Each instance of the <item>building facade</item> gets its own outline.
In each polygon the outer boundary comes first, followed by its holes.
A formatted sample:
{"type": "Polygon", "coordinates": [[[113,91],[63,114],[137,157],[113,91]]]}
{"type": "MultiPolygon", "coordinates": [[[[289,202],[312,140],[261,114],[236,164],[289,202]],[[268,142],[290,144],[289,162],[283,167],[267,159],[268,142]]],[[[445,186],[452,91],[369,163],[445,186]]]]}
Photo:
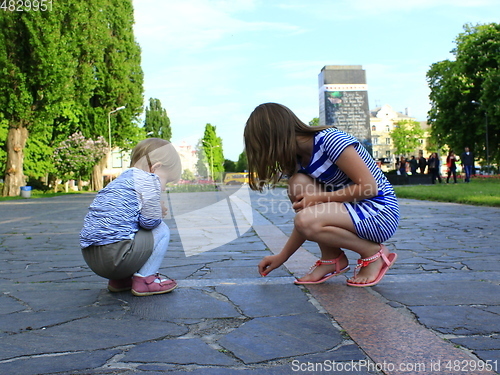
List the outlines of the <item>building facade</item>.
{"type": "MultiPolygon", "coordinates": [[[[414,117],[409,116],[408,112],[404,113],[393,110],[391,106],[386,104],[381,107],[376,108],[370,111],[370,123],[372,139],[372,154],[375,160],[380,161],[382,169],[386,171],[395,169],[396,158],[400,156],[395,154],[395,148],[390,133],[399,121],[417,121],[414,117]]],[[[421,152],[427,158],[430,153],[428,150],[428,144],[427,140],[429,135],[429,127],[426,121],[419,123],[424,132],[423,138],[419,139],[420,145],[411,155],[406,155],[409,159],[413,154],[417,159],[421,152]]]]}
{"type": "Polygon", "coordinates": [[[177,152],[180,158],[183,173],[186,170],[192,171],[193,175],[197,175],[197,169],[196,165],[198,161],[198,158],[196,150],[193,146],[189,144],[185,141],[183,141],[178,144],[173,144],[173,145],[177,152]]]}

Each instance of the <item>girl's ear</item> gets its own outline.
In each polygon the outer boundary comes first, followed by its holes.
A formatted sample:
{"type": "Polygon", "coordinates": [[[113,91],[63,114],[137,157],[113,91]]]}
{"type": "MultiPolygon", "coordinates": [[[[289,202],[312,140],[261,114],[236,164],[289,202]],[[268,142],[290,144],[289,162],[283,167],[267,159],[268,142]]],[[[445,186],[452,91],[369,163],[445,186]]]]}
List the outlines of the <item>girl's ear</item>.
{"type": "Polygon", "coordinates": [[[153,173],[159,168],[163,165],[159,162],[158,162],[154,164],[150,167],[150,172],[153,173]]]}

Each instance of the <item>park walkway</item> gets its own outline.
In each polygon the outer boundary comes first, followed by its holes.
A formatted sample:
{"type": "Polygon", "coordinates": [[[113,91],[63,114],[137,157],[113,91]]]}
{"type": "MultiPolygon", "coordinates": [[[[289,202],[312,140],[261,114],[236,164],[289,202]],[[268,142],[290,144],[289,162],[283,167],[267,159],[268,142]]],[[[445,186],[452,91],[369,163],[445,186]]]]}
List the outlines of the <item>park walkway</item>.
{"type": "MultiPolygon", "coordinates": [[[[345,276],[330,279],[327,283],[306,288],[293,285],[294,276],[303,275],[319,254],[317,247],[309,242],[282,267],[263,279],[258,275],[256,265],[263,256],[279,251],[292,229],[293,216],[282,190],[261,194],[235,189],[229,191],[167,194],[171,215],[166,220],[172,230],[171,244],[161,271],[179,281],[179,287],[170,294],[137,298],[128,293],[108,293],[104,279],[93,274],[84,264],[78,245],[78,236],[86,210],[94,195],[88,194],[0,202],[0,336],[0,374],[179,374],[184,373],[216,375],[235,374],[492,374],[496,371],[479,371],[485,363],[498,372],[500,357],[500,235],[498,229],[500,209],[441,203],[401,200],[402,218],[399,232],[386,244],[399,253],[398,261],[379,285],[371,288],[353,288],[345,286],[345,276]]],[[[355,253],[349,252],[352,269],[356,260],[355,253]]]]}

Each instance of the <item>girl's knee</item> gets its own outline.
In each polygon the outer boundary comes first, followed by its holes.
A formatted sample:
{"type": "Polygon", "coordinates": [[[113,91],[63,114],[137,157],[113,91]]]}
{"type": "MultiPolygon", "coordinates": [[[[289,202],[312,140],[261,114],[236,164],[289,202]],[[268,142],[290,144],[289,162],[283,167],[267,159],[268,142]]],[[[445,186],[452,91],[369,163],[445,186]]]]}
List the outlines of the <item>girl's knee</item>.
{"type": "Polygon", "coordinates": [[[169,237],[170,235],[170,230],[168,226],[165,222],[162,221],[157,227],[152,230],[153,234],[156,240],[160,239],[164,237],[169,237]]]}
{"type": "Polygon", "coordinates": [[[314,180],[309,176],[303,173],[296,173],[290,177],[289,180],[289,185],[297,185],[297,184],[301,185],[311,183],[313,183],[314,180]]]}
{"type": "Polygon", "coordinates": [[[320,189],[314,179],[307,175],[303,173],[296,173],[288,180],[288,194],[291,201],[294,202],[298,199],[295,198],[307,191],[311,191],[309,192],[320,190],[320,189]]]}
{"type": "Polygon", "coordinates": [[[311,235],[313,235],[315,231],[315,221],[311,219],[310,215],[308,215],[305,211],[301,211],[296,214],[296,215],[294,219],[294,225],[296,230],[303,236],[307,238],[311,237],[311,235]]]}

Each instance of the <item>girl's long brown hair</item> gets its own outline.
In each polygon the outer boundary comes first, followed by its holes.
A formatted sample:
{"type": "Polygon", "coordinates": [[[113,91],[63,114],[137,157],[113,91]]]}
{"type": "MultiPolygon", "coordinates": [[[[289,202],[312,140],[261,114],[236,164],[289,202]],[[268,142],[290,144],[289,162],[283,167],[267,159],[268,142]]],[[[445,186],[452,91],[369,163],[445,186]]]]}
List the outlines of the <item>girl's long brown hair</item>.
{"type": "Polygon", "coordinates": [[[290,176],[295,173],[297,166],[297,136],[311,136],[315,133],[328,128],[327,126],[309,126],[302,122],[289,108],[277,103],[264,103],[255,108],[247,121],[244,132],[245,146],[249,170],[249,185],[252,190],[262,191],[266,184],[275,185],[284,174],[290,176]]]}

